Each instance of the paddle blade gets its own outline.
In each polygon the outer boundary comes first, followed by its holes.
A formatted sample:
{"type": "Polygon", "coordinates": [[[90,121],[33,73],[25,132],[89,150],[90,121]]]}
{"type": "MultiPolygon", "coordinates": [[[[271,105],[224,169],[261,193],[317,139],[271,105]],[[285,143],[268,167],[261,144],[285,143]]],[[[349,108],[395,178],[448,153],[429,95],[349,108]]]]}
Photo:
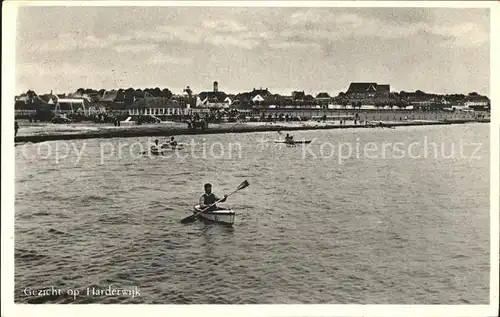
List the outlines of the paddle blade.
{"type": "Polygon", "coordinates": [[[249,182],[246,180],[242,182],[237,188],[237,190],[240,190],[245,188],[249,186],[249,182]]]}
{"type": "Polygon", "coordinates": [[[195,221],[196,221],[197,217],[197,215],[193,214],[195,215],[191,215],[181,220],[180,223],[186,224],[187,223],[191,223],[195,221]]]}

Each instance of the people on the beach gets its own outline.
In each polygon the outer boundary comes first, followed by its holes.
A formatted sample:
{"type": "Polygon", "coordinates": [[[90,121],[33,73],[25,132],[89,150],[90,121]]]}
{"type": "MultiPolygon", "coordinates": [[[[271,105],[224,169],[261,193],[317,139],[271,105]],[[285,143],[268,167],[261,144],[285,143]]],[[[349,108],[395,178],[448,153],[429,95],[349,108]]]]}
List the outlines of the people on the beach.
{"type": "Polygon", "coordinates": [[[14,124],[15,134],[16,137],[17,135],[17,133],[19,129],[19,125],[17,121],[17,119],[14,124]]]}
{"type": "Polygon", "coordinates": [[[204,211],[210,211],[217,210],[216,202],[225,202],[228,196],[229,195],[224,195],[224,198],[221,199],[217,197],[213,192],[212,194],[212,186],[210,183],[206,183],[204,186],[205,193],[201,196],[199,200],[199,204],[201,209],[207,209],[204,211]]]}

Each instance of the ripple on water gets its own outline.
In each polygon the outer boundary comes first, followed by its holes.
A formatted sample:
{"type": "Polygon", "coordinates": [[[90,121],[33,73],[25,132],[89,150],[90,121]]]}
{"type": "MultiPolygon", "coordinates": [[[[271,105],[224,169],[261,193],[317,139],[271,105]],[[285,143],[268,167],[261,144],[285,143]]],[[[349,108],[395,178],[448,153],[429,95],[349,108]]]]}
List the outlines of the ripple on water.
{"type": "MultiPolygon", "coordinates": [[[[489,296],[489,153],[487,147],[481,148],[483,160],[433,161],[414,159],[354,159],[339,165],[335,158],[302,160],[300,148],[273,147],[260,150],[258,144],[259,134],[239,135],[206,135],[207,142],[241,140],[245,147],[244,155],[230,160],[198,160],[173,157],[166,161],[126,157],[98,165],[99,142],[90,140],[76,169],[72,160],[61,161],[57,167],[44,160],[29,160],[16,155],[15,289],[51,285],[77,289],[139,286],[141,297],[82,296],[75,300],[64,296],[28,298],[16,290],[15,301],[26,303],[59,303],[260,304],[264,303],[457,304],[486,304],[489,296]],[[187,226],[178,221],[190,214],[201,193],[203,183],[212,182],[217,195],[231,192],[244,178],[250,182],[250,187],[231,196],[226,204],[237,212],[236,223],[231,227],[196,222],[187,226]],[[465,268],[474,273],[461,280],[465,268]]],[[[488,126],[471,126],[465,131],[459,125],[446,127],[404,128],[397,132],[391,131],[300,131],[300,138],[317,139],[318,143],[310,147],[317,152],[322,141],[340,139],[344,142],[416,142],[424,136],[436,143],[488,141],[488,126]]]]}
{"type": "Polygon", "coordinates": [[[34,250],[20,249],[15,249],[15,259],[26,261],[38,260],[46,258],[46,255],[41,254],[34,250]]]}
{"type": "Polygon", "coordinates": [[[66,235],[67,233],[57,229],[51,228],[48,231],[48,233],[56,235],[66,235]]]}

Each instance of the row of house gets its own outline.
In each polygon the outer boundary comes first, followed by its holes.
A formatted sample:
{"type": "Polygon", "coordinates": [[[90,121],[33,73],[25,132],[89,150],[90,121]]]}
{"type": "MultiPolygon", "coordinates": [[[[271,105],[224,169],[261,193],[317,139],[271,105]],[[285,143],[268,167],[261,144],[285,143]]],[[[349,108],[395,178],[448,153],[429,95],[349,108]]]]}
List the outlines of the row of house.
{"type": "Polygon", "coordinates": [[[422,91],[410,92],[391,92],[389,84],[379,84],[375,82],[354,82],[350,84],[346,92],[342,92],[333,98],[326,92],[320,92],[315,97],[302,91],[294,91],[288,96],[273,93],[267,88],[261,88],[246,92],[235,94],[227,94],[219,89],[219,84],[215,80],[211,91],[203,91],[195,95],[188,85],[180,95],[172,95],[168,89],[155,88],[156,96],[145,91],[129,89],[96,92],[92,91],[87,93],[82,89],[74,93],[63,95],[52,93],[38,96],[31,90],[15,99],[15,110],[20,111],[31,111],[39,107],[44,107],[63,112],[81,112],[89,114],[112,110],[125,110],[132,114],[149,112],[160,113],[179,113],[179,110],[153,110],[157,109],[170,109],[235,108],[300,107],[339,108],[335,105],[359,107],[363,105],[414,107],[426,107],[434,105],[451,108],[470,107],[489,107],[490,101],[487,97],[472,93],[468,95],[444,95],[428,94],[422,91]],[[146,111],[141,109],[151,109],[146,111]]]}
{"type": "Polygon", "coordinates": [[[167,107],[174,108],[185,108],[185,101],[174,98],[158,97],[150,96],[146,93],[140,98],[135,98],[128,104],[120,97],[121,91],[103,91],[101,95],[97,97],[79,93],[61,94],[51,94],[38,95],[31,90],[26,93],[15,97],[15,112],[20,115],[32,113],[38,110],[50,110],[59,113],[81,113],[85,115],[89,115],[107,112],[111,110],[126,110],[138,108],[163,108],[167,107]]]}
{"type": "Polygon", "coordinates": [[[197,94],[196,107],[214,107],[227,108],[230,106],[248,106],[261,105],[303,103],[301,104],[324,103],[330,103],[334,100],[325,92],[319,93],[316,98],[311,95],[307,95],[302,91],[296,91],[292,92],[291,96],[285,96],[271,93],[268,88],[254,89],[251,91],[235,94],[227,94],[218,90],[218,82],[213,82],[213,91],[204,91],[197,94]]]}
{"type": "Polygon", "coordinates": [[[327,106],[341,105],[345,107],[350,106],[373,105],[377,107],[390,107],[394,106],[419,108],[420,107],[438,106],[444,108],[448,107],[453,108],[476,107],[489,107],[490,101],[488,97],[473,93],[466,95],[444,95],[428,94],[422,91],[410,92],[391,92],[389,84],[380,84],[373,82],[355,82],[350,84],[346,92],[341,92],[337,96],[333,97],[326,92],[321,92],[314,96],[304,93],[304,91],[295,91],[289,96],[285,96],[271,93],[268,88],[264,89],[254,89],[251,91],[233,95],[226,94],[218,90],[218,83],[214,81],[214,86],[213,91],[202,92],[198,96],[197,107],[209,107],[250,106],[257,109],[261,106],[281,106],[285,107],[304,106],[327,106]]]}

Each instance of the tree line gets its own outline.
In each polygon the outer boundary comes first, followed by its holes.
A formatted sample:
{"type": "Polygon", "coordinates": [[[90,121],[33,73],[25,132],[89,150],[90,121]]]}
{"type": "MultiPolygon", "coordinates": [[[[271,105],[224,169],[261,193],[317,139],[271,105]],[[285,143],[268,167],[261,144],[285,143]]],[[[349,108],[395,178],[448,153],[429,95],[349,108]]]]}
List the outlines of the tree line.
{"type": "Polygon", "coordinates": [[[79,88],[76,92],[83,95],[84,94],[90,95],[95,94],[102,96],[107,91],[114,91],[118,93],[118,95],[123,95],[125,99],[133,99],[133,97],[139,98],[143,98],[146,94],[153,97],[164,97],[170,99],[174,94],[167,88],[160,89],[158,86],[154,88],[137,89],[131,88],[125,89],[111,90],[101,89],[99,90],[87,88],[79,88]]]}

